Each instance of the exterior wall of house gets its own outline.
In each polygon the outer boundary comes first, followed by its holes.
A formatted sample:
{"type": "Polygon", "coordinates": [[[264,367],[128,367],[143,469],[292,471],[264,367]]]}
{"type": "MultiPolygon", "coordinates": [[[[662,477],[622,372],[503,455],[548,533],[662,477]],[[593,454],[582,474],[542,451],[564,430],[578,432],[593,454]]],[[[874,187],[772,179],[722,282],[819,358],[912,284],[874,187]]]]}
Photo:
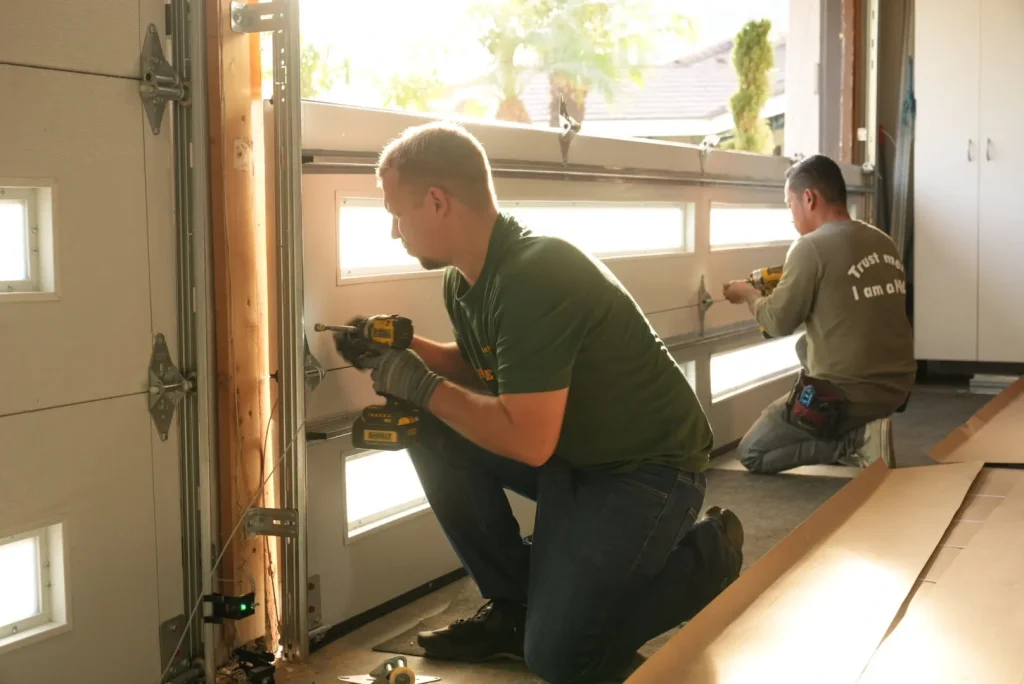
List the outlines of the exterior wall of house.
{"type": "Polygon", "coordinates": [[[790,156],[797,154],[809,155],[820,152],[819,91],[819,67],[821,54],[821,0],[790,0],[786,68],[786,120],[789,133],[784,140],[783,155],[790,156]]]}

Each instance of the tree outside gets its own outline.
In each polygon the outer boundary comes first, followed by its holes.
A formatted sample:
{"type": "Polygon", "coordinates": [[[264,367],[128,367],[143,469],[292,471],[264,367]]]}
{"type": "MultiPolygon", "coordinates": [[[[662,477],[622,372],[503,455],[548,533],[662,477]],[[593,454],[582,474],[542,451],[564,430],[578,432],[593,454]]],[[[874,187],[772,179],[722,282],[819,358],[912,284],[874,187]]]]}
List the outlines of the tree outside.
{"type": "Polygon", "coordinates": [[[774,65],[774,53],[769,38],[772,23],[766,19],[748,22],[737,35],[733,50],[733,64],[739,80],[739,88],[729,102],[735,125],[735,133],[729,146],[733,149],[768,154],[772,153],[774,146],[773,135],[766,121],[761,118],[761,112],[770,95],[770,71],[774,65]]]}
{"type": "MultiPolygon", "coordinates": [[[[676,9],[681,5],[663,0],[459,0],[464,8],[462,29],[441,40],[430,32],[399,43],[397,47],[379,46],[389,52],[390,64],[354,46],[343,52],[352,41],[321,35],[320,44],[304,43],[302,50],[302,97],[421,112],[451,112],[474,117],[559,127],[559,105],[564,97],[569,115],[581,123],[586,117],[588,95],[597,91],[610,103],[630,84],[642,85],[645,67],[657,64],[657,48],[669,39],[679,52],[698,37],[694,22],[676,9]],[[547,78],[550,91],[548,121],[533,121],[522,98],[527,83],[539,75],[547,78]],[[472,66],[471,73],[453,78],[448,46],[454,43],[457,66],[472,66]],[[463,57],[467,44],[475,45],[479,55],[471,61],[463,57]],[[321,47],[330,38],[330,47],[321,47]]],[[[772,132],[759,115],[770,94],[769,72],[774,66],[773,48],[769,41],[770,20],[749,21],[735,37],[732,60],[740,85],[728,104],[735,123],[734,137],[722,146],[770,154],[773,146],[772,132]]]]}

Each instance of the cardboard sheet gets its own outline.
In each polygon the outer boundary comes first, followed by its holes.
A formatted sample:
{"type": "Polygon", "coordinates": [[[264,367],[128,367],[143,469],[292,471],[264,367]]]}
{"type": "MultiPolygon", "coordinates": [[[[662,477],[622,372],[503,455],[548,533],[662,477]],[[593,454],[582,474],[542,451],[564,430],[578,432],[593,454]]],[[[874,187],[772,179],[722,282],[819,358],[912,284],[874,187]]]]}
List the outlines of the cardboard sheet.
{"type": "Polygon", "coordinates": [[[977,461],[993,464],[1024,464],[1024,441],[1020,438],[1024,429],[1024,376],[998,395],[963,425],[934,447],[929,454],[936,462],[947,463],[977,461]]]}
{"type": "Polygon", "coordinates": [[[777,681],[840,684],[857,680],[898,614],[981,469],[981,462],[889,470],[879,461],[853,480],[762,558],[672,638],[627,680],[627,684],[702,683],[717,684],[777,681]]]}
{"type": "Polygon", "coordinates": [[[992,476],[1014,487],[1003,497],[997,497],[999,504],[952,561],[929,591],[912,597],[902,618],[879,648],[857,683],[878,684],[896,682],[960,683],[965,682],[1018,684],[1024,680],[1024,650],[1020,647],[1024,629],[1024,593],[1019,589],[1024,577],[1024,471],[993,471],[992,476]]]}

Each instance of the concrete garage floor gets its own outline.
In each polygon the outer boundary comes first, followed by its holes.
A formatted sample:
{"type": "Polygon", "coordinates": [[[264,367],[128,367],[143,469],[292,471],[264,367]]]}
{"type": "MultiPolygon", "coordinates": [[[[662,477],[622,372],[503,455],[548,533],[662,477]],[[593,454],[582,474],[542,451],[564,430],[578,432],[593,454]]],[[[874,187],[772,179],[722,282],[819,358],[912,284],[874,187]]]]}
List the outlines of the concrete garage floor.
{"type": "MultiPolygon", "coordinates": [[[[856,469],[818,466],[803,468],[776,476],[759,476],[746,473],[730,452],[719,457],[713,462],[706,505],[719,504],[733,508],[744,522],[746,530],[744,568],[748,567],[810,514],[857,473],[856,469]]],[[[374,646],[415,628],[423,621],[444,612],[454,601],[480,600],[471,579],[464,578],[375,621],[324,647],[314,653],[308,666],[279,665],[276,681],[290,684],[324,684],[338,681],[338,675],[364,674],[391,655],[372,650],[374,646]]],[[[970,417],[993,397],[969,393],[963,388],[920,386],[905,413],[894,416],[894,433],[897,461],[900,466],[926,465],[932,462],[926,454],[933,446],[970,417]]],[[[419,674],[439,676],[443,684],[530,684],[543,682],[518,663],[506,661],[473,666],[424,660],[415,656],[408,656],[410,666],[419,674]]],[[[647,644],[640,652],[647,656],[672,636],[668,633],[647,644]]]]}

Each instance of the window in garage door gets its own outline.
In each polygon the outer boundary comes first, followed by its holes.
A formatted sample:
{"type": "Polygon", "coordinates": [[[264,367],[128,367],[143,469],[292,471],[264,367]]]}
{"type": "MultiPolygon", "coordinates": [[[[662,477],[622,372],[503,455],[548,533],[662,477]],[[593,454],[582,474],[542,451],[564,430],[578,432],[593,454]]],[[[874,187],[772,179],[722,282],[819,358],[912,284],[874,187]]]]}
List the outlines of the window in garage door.
{"type": "MultiPolygon", "coordinates": [[[[678,253],[692,250],[689,227],[693,210],[692,204],[677,204],[574,202],[518,202],[502,203],[501,209],[522,221],[527,228],[538,234],[563,238],[599,258],[649,254],[678,253]]],[[[419,262],[405,251],[400,240],[391,238],[392,219],[379,200],[341,198],[338,202],[338,251],[340,279],[370,275],[422,272],[419,262]]]]}
{"type": "Polygon", "coordinates": [[[712,249],[723,249],[754,246],[784,245],[791,243],[798,235],[794,227],[790,210],[784,206],[731,204],[717,202],[711,204],[710,215],[710,244],[712,249]]]}
{"type": "Polygon", "coordinates": [[[710,394],[713,402],[721,401],[758,385],[778,378],[794,371],[800,366],[794,346],[802,333],[783,338],[775,339],[715,354],[710,357],[710,394]]]}

